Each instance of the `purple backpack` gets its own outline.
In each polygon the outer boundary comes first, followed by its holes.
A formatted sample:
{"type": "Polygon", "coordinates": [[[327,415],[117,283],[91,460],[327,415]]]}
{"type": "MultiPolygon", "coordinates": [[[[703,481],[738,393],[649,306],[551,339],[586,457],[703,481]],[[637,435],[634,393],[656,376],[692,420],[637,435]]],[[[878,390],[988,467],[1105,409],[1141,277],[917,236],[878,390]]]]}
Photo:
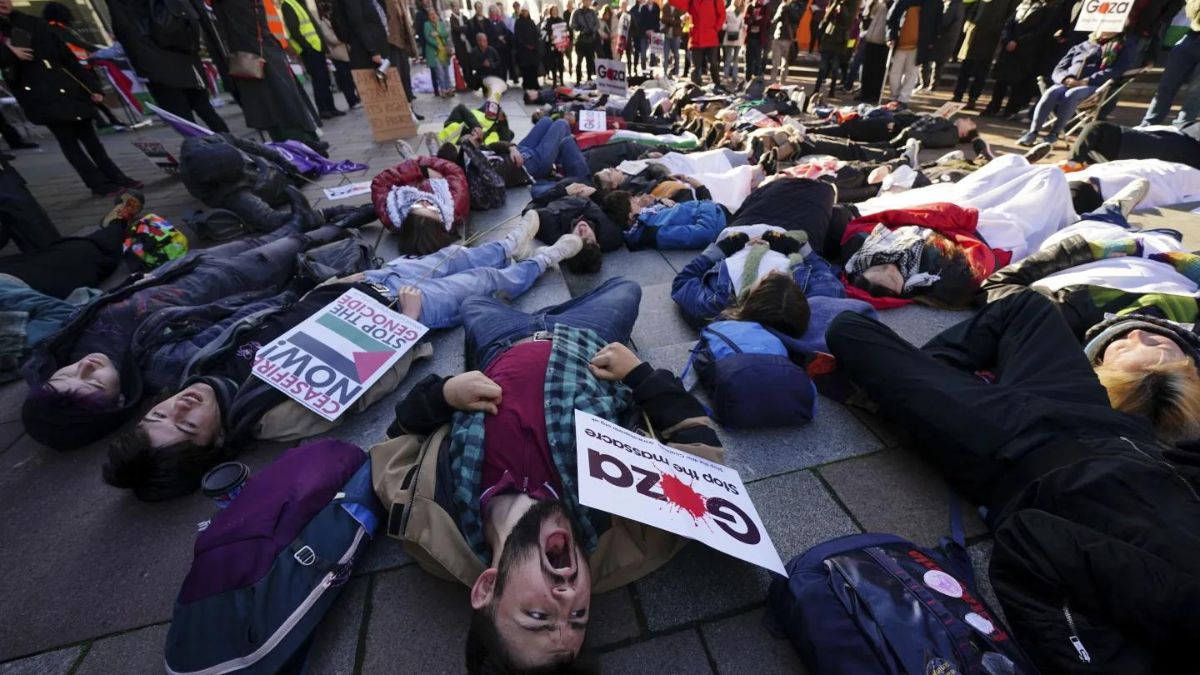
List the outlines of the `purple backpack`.
{"type": "Polygon", "coordinates": [[[336,440],[320,440],[290,450],[250,479],[227,509],[220,511],[196,541],[192,565],[177,600],[165,647],[165,670],[172,675],[194,674],[302,672],[311,635],[350,577],[352,567],[379,523],[382,511],[373,490],[368,457],[359,447],[336,440]]]}

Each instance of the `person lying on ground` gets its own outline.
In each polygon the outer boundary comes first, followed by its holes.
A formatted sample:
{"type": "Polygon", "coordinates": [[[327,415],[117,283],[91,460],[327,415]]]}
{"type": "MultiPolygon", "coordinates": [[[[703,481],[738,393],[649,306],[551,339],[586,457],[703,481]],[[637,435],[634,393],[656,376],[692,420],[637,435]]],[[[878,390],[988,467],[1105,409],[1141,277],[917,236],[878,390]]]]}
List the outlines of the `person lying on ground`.
{"type": "Polygon", "coordinates": [[[614,223],[624,224],[624,241],[630,250],[657,248],[662,250],[701,249],[712,243],[724,228],[730,215],[724,207],[712,201],[696,200],[677,204],[666,198],[656,198],[652,195],[633,195],[622,190],[610,192],[604,199],[603,209],[614,223]]]}
{"type": "Polygon", "coordinates": [[[903,148],[910,138],[920,141],[923,148],[952,148],[958,144],[973,141],[978,135],[976,124],[971,118],[963,117],[953,120],[927,113],[915,113],[906,110],[893,113],[889,116],[857,117],[830,124],[820,124],[807,127],[806,132],[826,137],[837,137],[859,142],[874,143],[886,143],[896,148],[903,148]]]}
{"type": "Polygon", "coordinates": [[[439,144],[449,143],[456,144],[464,137],[476,130],[480,142],[485,145],[501,142],[512,142],[514,135],[509,126],[507,117],[499,103],[492,101],[486,101],[475,110],[460,103],[453,108],[443,122],[443,128],[435,134],[439,144]]]}
{"type": "Polygon", "coordinates": [[[592,596],[631,583],[662,565],[684,546],[686,538],[579,505],[574,418],[576,408],[622,425],[646,423],[646,430],[676,449],[720,462],[722,449],[704,408],[670,371],[654,369],[625,347],[638,314],[641,288],[629,280],[615,278],[568,302],[527,315],[492,298],[471,298],[462,308],[472,362],[480,369],[449,378],[428,376],[399,405],[387,441],[370,449],[376,494],[394,516],[387,530],[417,553],[418,563],[431,574],[469,586],[473,612],[466,645],[467,672],[518,672],[541,667],[567,668],[579,656],[589,622],[592,596]],[[406,479],[419,468],[422,481],[406,479]]]}
{"type": "Polygon", "coordinates": [[[303,234],[295,223],[259,237],[239,240],[191,253],[98,298],[76,314],[56,332],[36,346],[23,370],[30,390],[22,407],[23,428],[37,441],[56,450],[83,446],[116,430],[132,414],[145,396],[173,385],[177,375],[197,349],[220,333],[227,321],[255,303],[280,292],[295,277],[298,253],[346,236],[346,228],[330,224],[303,234]]]}
{"type": "Polygon", "coordinates": [[[507,151],[512,161],[518,166],[522,166],[535,183],[547,181],[556,169],[561,177],[578,179],[582,182],[589,174],[588,165],[571,132],[569,124],[564,120],[553,120],[542,118],[536,122],[528,134],[516,144],[493,144],[485,147],[496,152],[507,151]]]}
{"type": "Polygon", "coordinates": [[[1099,202],[1112,197],[1129,185],[1142,179],[1148,181],[1149,189],[1134,207],[1136,211],[1200,201],[1200,168],[1159,159],[1122,159],[1107,162],[1091,164],[1085,168],[1067,174],[1067,178],[1073,189],[1072,196],[1078,213],[1088,213],[1099,207],[1099,202]]]}
{"type": "Polygon", "coordinates": [[[1180,126],[1125,127],[1110,122],[1096,121],[1083,128],[1071,148],[1069,160],[1084,165],[1127,159],[1155,159],[1184,164],[1200,170],[1200,120],[1180,126]]]}
{"type": "MultiPolygon", "coordinates": [[[[1028,290],[1002,298],[918,348],[878,321],[845,312],[834,319],[825,337],[838,366],[878,407],[880,413],[913,432],[911,447],[935,467],[964,498],[981,505],[994,540],[989,576],[1010,627],[1042,672],[1143,673],[1178,670],[1191,660],[1191,642],[1199,633],[1192,607],[1200,597],[1200,585],[1194,573],[1200,563],[1200,540],[1193,525],[1200,516],[1200,465],[1194,452],[1177,450],[1157,439],[1150,419],[1113,409],[1110,394],[1054,303],[1028,290]]],[[[1111,367],[1179,360],[1180,347],[1174,340],[1158,341],[1156,335],[1131,333],[1107,346],[1101,357],[1111,367]]],[[[1200,390],[1180,398],[1193,421],[1200,417],[1200,390]]]]}
{"type": "Polygon", "coordinates": [[[727,228],[719,238],[679,272],[672,282],[672,297],[689,323],[698,328],[716,319],[753,321],[789,336],[799,338],[806,332],[810,314],[805,296],[845,297],[845,291],[829,263],[811,250],[803,233],[789,232],[770,226],[753,226],[736,229],[727,228]]]}
{"type": "Polygon", "coordinates": [[[568,233],[577,235],[582,241],[582,251],[562,264],[564,268],[574,273],[585,274],[597,272],[601,268],[602,254],[620,249],[624,244],[622,228],[616,225],[602,209],[589,199],[591,188],[579,185],[585,191],[576,196],[566,196],[539,207],[533,201],[526,208],[526,213],[535,213],[539,224],[537,237],[540,241],[551,242],[568,233]]]}
{"type": "Polygon", "coordinates": [[[377,216],[384,227],[396,233],[399,252],[406,255],[426,255],[437,251],[459,240],[459,231],[465,224],[470,211],[470,192],[464,171],[453,162],[437,157],[421,156],[406,161],[375,176],[371,183],[371,198],[377,216]]]}
{"type": "Polygon", "coordinates": [[[688,191],[690,199],[710,199],[736,211],[758,184],[777,169],[776,153],[769,153],[756,164],[749,163],[749,153],[725,149],[686,154],[671,152],[661,156],[623,163],[615,168],[605,169],[593,175],[593,185],[605,191],[622,190],[635,194],[649,194],[674,200],[674,196],[688,191]],[[704,192],[698,192],[696,185],[704,187],[704,192]]]}
{"type": "MultiPolygon", "coordinates": [[[[580,241],[572,235],[565,235],[553,246],[530,251],[537,224],[535,216],[523,219],[521,225],[500,240],[473,249],[454,245],[423,258],[398,258],[382,268],[320,286],[299,298],[292,292],[271,300],[269,312],[260,311],[221,332],[221,338],[203,346],[203,358],[192,359],[177,377],[173,392],[150,408],[133,429],[112,441],[104,480],[114,486],[131,489],[140,499],[153,501],[193,492],[205,472],[216,464],[234,457],[250,439],[290,441],[327,432],[334,424],[307,410],[275,387],[251,375],[258,351],[335,300],[347,290],[355,287],[385,305],[398,305],[402,313],[432,329],[452,328],[462,324],[461,307],[468,298],[500,296],[515,298],[527,291],[545,270],[579,251],[580,241]]],[[[392,390],[403,380],[413,359],[429,355],[429,348],[418,346],[400,361],[345,412],[361,411],[392,390]]]]}

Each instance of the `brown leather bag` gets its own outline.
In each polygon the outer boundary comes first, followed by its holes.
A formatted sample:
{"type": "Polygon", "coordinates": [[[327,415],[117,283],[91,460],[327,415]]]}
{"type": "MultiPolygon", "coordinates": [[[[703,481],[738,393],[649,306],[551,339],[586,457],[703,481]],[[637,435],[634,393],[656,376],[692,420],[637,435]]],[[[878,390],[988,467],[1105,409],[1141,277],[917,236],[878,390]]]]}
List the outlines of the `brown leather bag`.
{"type": "Polygon", "coordinates": [[[260,23],[256,12],[256,27],[259,50],[257,54],[252,52],[242,51],[235,51],[229,54],[228,61],[229,74],[231,78],[253,80],[264,80],[266,61],[263,54],[263,47],[260,23]]]}

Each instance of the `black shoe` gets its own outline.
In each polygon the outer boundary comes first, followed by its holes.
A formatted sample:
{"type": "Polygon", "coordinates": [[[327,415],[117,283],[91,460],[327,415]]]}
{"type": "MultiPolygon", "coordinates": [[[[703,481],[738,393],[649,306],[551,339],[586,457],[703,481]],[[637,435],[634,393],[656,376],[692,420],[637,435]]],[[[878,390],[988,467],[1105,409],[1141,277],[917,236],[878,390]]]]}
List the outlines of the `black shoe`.
{"type": "Polygon", "coordinates": [[[119,186],[123,188],[140,190],[145,187],[143,182],[128,177],[124,177],[114,182],[119,186]]]}
{"type": "Polygon", "coordinates": [[[22,140],[15,143],[10,144],[10,149],[16,150],[25,149],[33,149],[41,147],[38,143],[26,141],[22,140]]]}
{"type": "Polygon", "coordinates": [[[319,111],[319,117],[323,120],[327,120],[331,119],[335,116],[332,112],[328,111],[319,111]]]}
{"type": "Polygon", "coordinates": [[[964,109],[973,111],[977,109],[977,99],[970,99],[964,109]]]}
{"type": "Polygon", "coordinates": [[[989,104],[980,114],[981,117],[998,117],[1000,113],[999,107],[994,107],[989,104]]]}
{"type": "Polygon", "coordinates": [[[16,156],[9,153],[0,152],[0,159],[7,161],[12,161],[16,159],[16,156]]]}
{"type": "Polygon", "coordinates": [[[995,158],[995,156],[991,149],[989,144],[981,137],[977,137],[972,140],[972,148],[976,155],[983,157],[990,161],[995,158]]]}
{"type": "Polygon", "coordinates": [[[1054,144],[1042,142],[1034,146],[1024,154],[1025,159],[1030,163],[1036,163],[1050,154],[1054,144]]]}
{"type": "Polygon", "coordinates": [[[126,189],[114,184],[108,184],[91,190],[93,195],[99,197],[114,198],[123,193],[126,189]]]}
{"type": "Polygon", "coordinates": [[[963,94],[959,93],[955,93],[952,97],[952,101],[957,103],[962,102],[963,96],[963,94]]]}
{"type": "Polygon", "coordinates": [[[345,116],[347,111],[343,111],[335,108],[329,112],[334,116],[337,117],[345,116]]]}
{"type": "Polygon", "coordinates": [[[417,112],[416,111],[416,110],[410,108],[412,113],[414,117],[417,121],[424,121],[425,117],[417,112]]]}
{"type": "Polygon", "coordinates": [[[765,175],[770,176],[776,173],[778,166],[778,149],[772,148],[771,150],[764,154],[758,163],[763,169],[765,175]]]}

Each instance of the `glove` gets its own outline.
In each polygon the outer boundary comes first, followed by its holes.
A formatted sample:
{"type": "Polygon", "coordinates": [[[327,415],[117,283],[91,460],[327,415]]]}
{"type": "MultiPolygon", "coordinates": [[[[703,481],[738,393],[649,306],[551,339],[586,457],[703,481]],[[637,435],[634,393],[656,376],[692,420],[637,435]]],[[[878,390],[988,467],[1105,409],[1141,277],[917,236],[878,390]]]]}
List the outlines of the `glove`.
{"type": "Polygon", "coordinates": [[[789,255],[800,252],[801,247],[800,242],[793,238],[782,233],[773,231],[769,231],[763,235],[763,240],[767,242],[772,250],[785,255],[789,255]]]}
{"type": "Polygon", "coordinates": [[[744,247],[748,243],[749,239],[747,234],[739,232],[718,241],[717,245],[726,257],[731,256],[744,247]]]}

